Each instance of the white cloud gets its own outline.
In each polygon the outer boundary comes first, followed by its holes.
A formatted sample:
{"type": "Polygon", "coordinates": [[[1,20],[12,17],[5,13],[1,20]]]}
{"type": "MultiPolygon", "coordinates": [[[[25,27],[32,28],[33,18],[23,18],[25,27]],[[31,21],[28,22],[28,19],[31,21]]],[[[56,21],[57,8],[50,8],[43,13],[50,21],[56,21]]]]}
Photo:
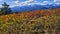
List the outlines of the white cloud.
{"type": "Polygon", "coordinates": [[[46,4],[50,5],[54,3],[50,1],[44,1],[41,3],[37,3],[35,4],[44,5],[48,5],[46,4]]]}
{"type": "Polygon", "coordinates": [[[20,2],[19,1],[15,1],[15,4],[19,4],[20,2]]]}
{"type": "Polygon", "coordinates": [[[56,5],[60,5],[60,0],[54,0],[54,2],[56,5]]]}
{"type": "Polygon", "coordinates": [[[10,7],[19,6],[31,5],[35,4],[37,1],[31,0],[26,0],[25,2],[21,2],[17,0],[16,1],[12,1],[13,4],[14,2],[14,5],[10,7]]]}
{"type": "Polygon", "coordinates": [[[39,1],[31,0],[27,0],[23,2],[21,2],[17,0],[15,1],[13,1],[11,2],[15,4],[10,7],[19,6],[21,6],[32,5],[36,4],[41,5],[47,5],[47,4],[49,5],[54,4],[58,4],[56,5],[60,4],[60,0],[59,1],[55,0],[53,2],[49,1],[37,2],[39,1]]]}
{"type": "Polygon", "coordinates": [[[47,5],[47,4],[50,5],[54,3],[50,1],[44,1],[43,3],[47,5]]]}
{"type": "Polygon", "coordinates": [[[36,4],[41,5],[47,5],[45,4],[49,1],[46,1],[41,3],[37,1],[33,0],[27,0],[24,2],[20,2],[17,0],[18,1],[14,1],[12,2],[16,4],[10,7],[19,6],[21,6],[32,5],[36,4]]]}
{"type": "Polygon", "coordinates": [[[54,0],[54,2],[60,2],[60,0],[54,0]]]}

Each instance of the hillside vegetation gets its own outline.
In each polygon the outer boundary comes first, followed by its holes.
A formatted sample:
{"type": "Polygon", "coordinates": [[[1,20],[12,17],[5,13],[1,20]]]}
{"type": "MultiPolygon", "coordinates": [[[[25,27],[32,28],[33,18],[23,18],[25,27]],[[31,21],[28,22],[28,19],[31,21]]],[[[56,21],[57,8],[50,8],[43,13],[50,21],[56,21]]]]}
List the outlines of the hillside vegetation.
{"type": "Polygon", "coordinates": [[[28,12],[15,13],[7,15],[4,15],[0,16],[0,34],[60,34],[60,8],[56,9],[52,9],[46,10],[36,10],[31,12],[27,11],[28,12]]]}

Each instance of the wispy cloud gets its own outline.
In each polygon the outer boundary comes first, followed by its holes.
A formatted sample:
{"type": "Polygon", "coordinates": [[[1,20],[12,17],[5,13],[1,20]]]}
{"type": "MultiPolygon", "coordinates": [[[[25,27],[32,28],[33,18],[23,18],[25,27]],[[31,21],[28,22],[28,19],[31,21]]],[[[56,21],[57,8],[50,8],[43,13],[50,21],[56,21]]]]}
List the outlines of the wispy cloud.
{"type": "Polygon", "coordinates": [[[54,2],[60,2],[60,0],[54,0],[54,2]]]}
{"type": "Polygon", "coordinates": [[[31,5],[36,3],[38,1],[30,0],[26,0],[25,2],[21,2],[17,0],[18,1],[13,1],[11,2],[15,4],[11,7],[16,6],[20,6],[31,5]]]}
{"type": "Polygon", "coordinates": [[[51,4],[53,3],[48,3],[51,1],[45,1],[41,3],[37,1],[33,0],[26,0],[25,2],[21,2],[17,0],[18,1],[15,1],[11,2],[16,4],[11,7],[17,6],[21,6],[32,5],[36,4],[41,5],[51,4]]]}
{"type": "Polygon", "coordinates": [[[60,5],[60,0],[54,0],[54,3],[58,5],[60,5]]]}
{"type": "Polygon", "coordinates": [[[11,2],[15,5],[10,6],[12,7],[17,6],[21,6],[32,5],[36,4],[41,5],[47,5],[48,4],[49,5],[54,4],[59,5],[60,4],[60,0],[48,1],[47,0],[42,2],[38,2],[37,0],[27,0],[23,2],[21,2],[18,0],[14,1],[11,2]]]}

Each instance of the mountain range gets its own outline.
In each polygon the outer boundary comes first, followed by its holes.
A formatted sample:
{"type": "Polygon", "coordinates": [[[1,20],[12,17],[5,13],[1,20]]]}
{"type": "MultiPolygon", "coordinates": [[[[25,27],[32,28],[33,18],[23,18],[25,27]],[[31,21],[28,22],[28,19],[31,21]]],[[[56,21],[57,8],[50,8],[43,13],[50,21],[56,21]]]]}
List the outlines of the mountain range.
{"type": "Polygon", "coordinates": [[[28,11],[39,10],[44,10],[51,9],[60,8],[60,5],[53,4],[49,5],[37,5],[35,4],[33,5],[21,6],[22,7],[18,6],[13,7],[10,9],[14,12],[23,12],[28,11]]]}

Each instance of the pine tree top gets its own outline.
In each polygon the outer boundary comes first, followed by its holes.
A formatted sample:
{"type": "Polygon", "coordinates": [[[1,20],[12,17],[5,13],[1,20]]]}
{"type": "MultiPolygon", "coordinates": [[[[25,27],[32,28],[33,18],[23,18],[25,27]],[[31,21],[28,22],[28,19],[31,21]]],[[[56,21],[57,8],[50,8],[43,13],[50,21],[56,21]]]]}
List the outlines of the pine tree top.
{"type": "Polygon", "coordinates": [[[5,1],[4,4],[1,5],[4,6],[8,7],[9,6],[5,1]]]}

